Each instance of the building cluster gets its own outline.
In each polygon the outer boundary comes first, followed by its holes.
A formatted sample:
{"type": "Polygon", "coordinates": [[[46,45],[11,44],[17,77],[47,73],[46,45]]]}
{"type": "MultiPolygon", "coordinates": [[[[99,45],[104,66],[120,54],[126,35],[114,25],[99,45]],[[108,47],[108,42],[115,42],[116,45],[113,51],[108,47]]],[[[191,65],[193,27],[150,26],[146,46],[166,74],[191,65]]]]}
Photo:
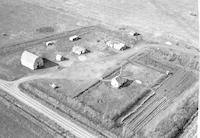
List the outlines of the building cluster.
{"type": "MultiPolygon", "coordinates": [[[[21,56],[21,64],[24,66],[33,70],[40,68],[42,68],[44,65],[44,59],[41,57],[28,51],[24,51],[21,56]]],[[[125,50],[127,48],[126,44],[125,44],[121,42],[116,42],[110,40],[105,42],[105,44],[109,47],[119,51],[125,50]]],[[[73,46],[72,49],[72,53],[79,55],[87,53],[88,51],[85,47],[79,46],[73,46]]],[[[51,47],[55,45],[57,41],[56,40],[53,40],[45,42],[46,47],[51,47]]],[[[62,61],[66,58],[61,54],[57,54],[55,57],[55,60],[58,62],[62,61]]],[[[81,39],[79,35],[74,35],[69,37],[69,41],[76,41],[80,39],[81,39]]],[[[130,34],[134,36],[141,35],[137,33],[136,33],[130,34]]]]}
{"type": "MultiPolygon", "coordinates": [[[[26,67],[30,69],[35,70],[43,67],[44,65],[44,59],[41,57],[28,51],[24,51],[21,56],[21,64],[26,67]]],[[[123,86],[128,80],[128,79],[118,76],[116,76],[110,80],[110,83],[113,88],[119,88],[123,86]]],[[[112,41],[110,40],[105,42],[105,44],[109,47],[119,51],[125,50],[127,46],[124,43],[120,42],[112,41]]],[[[72,49],[72,53],[76,54],[77,55],[81,55],[87,53],[88,50],[84,47],[80,46],[73,46],[72,49]]],[[[62,62],[61,61],[65,60],[65,58],[62,54],[58,54],[55,56],[55,60],[58,62],[62,62]]],[[[48,41],[44,44],[48,47],[54,46],[55,45],[57,41],[55,40],[50,40],[52,41],[48,41]]],[[[80,39],[81,38],[77,35],[74,35],[69,37],[69,41],[76,41],[80,39]]],[[[50,84],[50,86],[54,89],[56,89],[58,86],[54,83],[50,84]]],[[[141,84],[143,83],[139,80],[135,80],[135,81],[137,84],[141,84]]],[[[140,35],[141,34],[134,33],[129,34],[135,36],[140,35]]]]}
{"type": "Polygon", "coordinates": [[[112,48],[118,50],[118,51],[125,50],[127,46],[123,43],[119,42],[114,42],[110,40],[106,42],[106,44],[107,46],[112,48]]]}
{"type": "MultiPolygon", "coordinates": [[[[43,67],[44,65],[44,59],[41,57],[35,54],[28,51],[24,51],[21,56],[21,65],[22,65],[32,70],[35,70],[43,67]]],[[[87,49],[83,47],[79,46],[74,46],[72,49],[72,51],[73,53],[78,55],[85,54],[87,51],[87,49]]],[[[62,54],[58,54],[55,56],[55,60],[58,62],[65,60],[65,58],[62,54]]],[[[45,45],[48,47],[54,46],[55,45],[57,41],[56,40],[53,40],[45,42],[45,45]]],[[[77,35],[73,35],[75,36],[70,36],[69,39],[71,41],[75,41],[80,39],[81,38],[77,35]]]]}

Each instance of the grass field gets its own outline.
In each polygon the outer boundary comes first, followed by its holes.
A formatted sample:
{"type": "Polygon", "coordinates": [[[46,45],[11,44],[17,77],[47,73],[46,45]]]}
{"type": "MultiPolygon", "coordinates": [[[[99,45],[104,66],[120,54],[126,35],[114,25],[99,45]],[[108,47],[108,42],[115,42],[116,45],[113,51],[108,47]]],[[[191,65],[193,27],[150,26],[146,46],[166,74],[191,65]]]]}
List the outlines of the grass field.
{"type": "Polygon", "coordinates": [[[0,104],[0,137],[5,138],[28,138],[26,137],[33,138],[53,138],[53,136],[51,135],[36,124],[32,122],[27,118],[26,118],[20,113],[18,111],[15,107],[11,105],[3,99],[1,97],[0,104]]]}
{"type": "Polygon", "coordinates": [[[198,48],[198,16],[192,16],[191,13],[198,14],[197,5],[197,0],[178,0],[174,1],[160,0],[138,0],[134,1],[128,0],[127,1],[121,0],[122,1],[112,0],[108,1],[104,0],[95,0],[97,1],[89,0],[59,0],[59,2],[56,0],[51,1],[47,0],[39,1],[41,0],[31,0],[29,2],[61,12],[67,14],[75,14],[76,16],[80,15],[86,18],[91,18],[108,25],[112,27],[114,26],[118,28],[121,26],[126,28],[128,27],[133,29],[131,30],[138,30],[144,34],[146,34],[148,38],[152,38],[159,39],[160,37],[164,37],[169,40],[176,41],[183,41],[198,48]]]}
{"type": "Polygon", "coordinates": [[[23,41],[42,37],[52,34],[75,29],[82,27],[86,25],[88,26],[91,25],[87,20],[75,18],[69,15],[65,15],[55,11],[46,9],[41,7],[37,5],[27,3],[20,0],[14,1],[16,0],[2,0],[0,3],[0,17],[2,20],[0,24],[0,40],[1,42],[0,47],[9,45],[14,43],[23,41]]]}

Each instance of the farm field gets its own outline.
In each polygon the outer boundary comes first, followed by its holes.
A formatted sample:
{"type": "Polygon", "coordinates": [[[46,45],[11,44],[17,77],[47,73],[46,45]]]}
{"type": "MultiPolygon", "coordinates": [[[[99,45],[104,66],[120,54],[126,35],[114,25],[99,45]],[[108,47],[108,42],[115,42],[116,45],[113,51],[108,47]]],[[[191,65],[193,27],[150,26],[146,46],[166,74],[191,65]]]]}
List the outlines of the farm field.
{"type": "Polygon", "coordinates": [[[103,24],[106,24],[111,27],[122,28],[126,28],[130,30],[136,30],[146,35],[146,38],[152,39],[156,41],[160,41],[157,39],[163,39],[171,41],[177,43],[185,43],[191,46],[198,48],[198,9],[198,5],[196,0],[177,0],[172,2],[165,0],[138,0],[134,2],[130,0],[124,1],[119,1],[113,0],[109,1],[103,0],[95,0],[97,1],[89,0],[58,0],[60,1],[55,0],[51,1],[47,0],[39,1],[41,0],[32,0],[28,3],[32,3],[55,10],[62,13],[71,14],[78,16],[78,15],[96,20],[103,24]]]}
{"type": "Polygon", "coordinates": [[[80,28],[86,26],[93,25],[87,20],[75,18],[71,16],[62,14],[58,12],[44,8],[43,7],[18,0],[17,1],[13,0],[2,0],[0,3],[0,16],[2,20],[0,24],[0,40],[1,42],[0,47],[7,46],[24,41],[35,39],[58,33],[75,29],[80,28]]]}
{"type": "Polygon", "coordinates": [[[194,136],[195,136],[196,131],[195,128],[195,117],[193,122],[192,120],[191,120],[196,113],[198,106],[197,91],[191,91],[191,89],[190,89],[186,91],[188,92],[183,94],[186,97],[179,97],[179,101],[178,102],[174,102],[166,109],[161,113],[154,118],[148,125],[138,132],[138,136],[149,136],[157,138],[158,137],[172,137],[176,135],[180,135],[180,137],[187,137],[187,135],[194,136]],[[183,135],[181,135],[180,130],[185,131],[187,131],[188,132],[184,132],[183,135]],[[188,124],[186,126],[186,122],[190,122],[192,124],[188,126],[187,126],[188,124]],[[151,128],[148,127],[151,126],[151,128]],[[187,127],[189,127],[188,128],[184,128],[187,127]]]}
{"type": "Polygon", "coordinates": [[[190,123],[185,129],[183,135],[182,133],[180,137],[183,138],[192,137],[197,138],[197,132],[198,134],[197,129],[197,124],[198,120],[197,122],[198,116],[198,115],[197,113],[195,117],[194,115],[194,119],[193,117],[190,123]]]}
{"type": "Polygon", "coordinates": [[[45,137],[48,138],[53,138],[53,135],[52,135],[44,130],[43,129],[42,127],[29,120],[29,118],[24,117],[21,110],[19,113],[19,109],[17,109],[8,102],[1,98],[0,105],[0,136],[3,137],[7,137],[24,138],[28,138],[26,137],[35,138],[45,137]]]}

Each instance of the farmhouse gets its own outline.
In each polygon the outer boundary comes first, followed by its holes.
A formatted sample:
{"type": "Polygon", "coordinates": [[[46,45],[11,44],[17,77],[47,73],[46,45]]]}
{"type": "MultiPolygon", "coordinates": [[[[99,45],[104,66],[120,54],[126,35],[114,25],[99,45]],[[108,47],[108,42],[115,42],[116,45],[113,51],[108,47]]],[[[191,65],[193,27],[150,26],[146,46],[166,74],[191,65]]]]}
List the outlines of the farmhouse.
{"type": "Polygon", "coordinates": [[[79,46],[75,46],[72,48],[72,52],[78,55],[80,55],[86,53],[86,48],[79,46]]]}
{"type": "Polygon", "coordinates": [[[123,85],[128,81],[126,78],[119,77],[115,77],[111,79],[111,86],[114,88],[119,88],[123,85]]]}
{"type": "Polygon", "coordinates": [[[21,64],[24,66],[33,70],[37,69],[43,66],[44,64],[44,62],[42,58],[30,52],[26,51],[24,51],[21,56],[21,64]]]}

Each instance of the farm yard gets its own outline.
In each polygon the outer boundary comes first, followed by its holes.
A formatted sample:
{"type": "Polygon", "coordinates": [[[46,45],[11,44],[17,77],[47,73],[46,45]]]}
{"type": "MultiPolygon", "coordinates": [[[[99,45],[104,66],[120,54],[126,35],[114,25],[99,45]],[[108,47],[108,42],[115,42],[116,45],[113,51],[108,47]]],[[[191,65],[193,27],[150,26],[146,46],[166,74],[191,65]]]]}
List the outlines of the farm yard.
{"type": "Polygon", "coordinates": [[[39,56],[44,58],[44,67],[38,70],[34,71],[36,73],[42,73],[54,70],[59,66],[61,67],[68,67],[74,62],[84,61],[87,60],[104,58],[104,57],[116,54],[121,52],[108,47],[105,43],[106,41],[111,40],[126,42],[127,45],[131,44],[136,43],[136,40],[130,39],[130,40],[118,33],[113,31],[111,31],[99,26],[91,26],[93,27],[88,27],[72,31],[67,32],[55,37],[56,36],[48,37],[45,40],[38,40],[38,42],[28,42],[19,46],[17,45],[10,48],[5,46],[0,52],[0,58],[1,56],[0,65],[0,71],[1,69],[0,78],[7,80],[15,80],[33,73],[33,72],[27,68],[22,66],[20,62],[21,55],[24,50],[26,50],[39,56]],[[72,51],[72,46],[80,46],[86,48],[89,52],[81,56],[76,56],[72,51]],[[69,37],[74,35],[78,35],[81,39],[77,41],[70,42],[69,37]],[[64,57],[64,61],[59,63],[56,60],[56,55],[59,54],[64,57]],[[55,44],[48,46],[44,43],[52,40],[55,41],[55,44]],[[94,39],[88,39],[92,37],[94,39]]]}
{"type": "MultiPolygon", "coordinates": [[[[127,64],[123,69],[121,76],[128,79],[130,81],[119,89],[113,89],[110,83],[110,82],[105,81],[105,83],[103,80],[97,85],[91,89],[90,89],[82,95],[81,94],[78,98],[81,102],[91,106],[95,109],[100,112],[105,116],[107,116],[112,119],[118,114],[122,114],[120,113],[123,112],[123,109],[126,109],[127,105],[131,104],[135,104],[138,99],[145,95],[145,89],[147,89],[151,84],[162,76],[162,74],[147,68],[130,64],[127,64]],[[143,82],[141,83],[143,84],[136,84],[138,83],[133,80],[137,80],[138,79],[143,82]],[[152,80],[151,82],[149,81],[152,80]]],[[[118,71],[105,78],[106,80],[110,80],[114,77],[119,74],[119,71],[118,71]]]]}

